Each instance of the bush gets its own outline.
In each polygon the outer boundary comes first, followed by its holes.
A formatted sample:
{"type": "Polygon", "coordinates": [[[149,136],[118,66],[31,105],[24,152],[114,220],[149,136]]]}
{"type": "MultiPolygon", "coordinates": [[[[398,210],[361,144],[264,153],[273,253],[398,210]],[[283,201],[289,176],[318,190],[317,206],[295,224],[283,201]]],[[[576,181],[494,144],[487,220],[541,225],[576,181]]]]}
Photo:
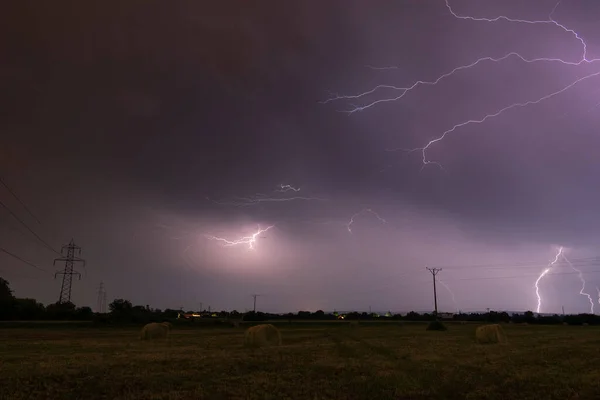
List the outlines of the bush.
{"type": "Polygon", "coordinates": [[[426,330],[431,331],[446,331],[447,329],[447,327],[440,321],[436,320],[431,322],[430,322],[426,329],[426,330]]]}

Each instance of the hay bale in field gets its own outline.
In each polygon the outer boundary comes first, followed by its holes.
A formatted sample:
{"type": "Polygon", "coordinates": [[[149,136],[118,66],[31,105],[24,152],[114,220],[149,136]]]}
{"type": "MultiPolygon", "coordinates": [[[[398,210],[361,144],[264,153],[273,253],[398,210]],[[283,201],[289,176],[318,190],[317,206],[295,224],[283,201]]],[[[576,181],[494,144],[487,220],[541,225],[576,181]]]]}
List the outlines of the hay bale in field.
{"type": "Polygon", "coordinates": [[[460,321],[460,325],[466,325],[467,323],[467,321],[460,321]]]}
{"type": "Polygon", "coordinates": [[[352,328],[358,328],[359,326],[359,322],[357,321],[350,321],[349,323],[349,327],[352,328]]]}
{"type": "Polygon", "coordinates": [[[590,325],[588,324],[590,323],[584,323],[581,325],[586,326],[590,325]]]}
{"type": "Polygon", "coordinates": [[[173,326],[172,323],[171,323],[167,321],[163,322],[161,324],[166,327],[170,330],[171,330],[173,326]]]}
{"type": "Polygon", "coordinates": [[[427,327],[426,330],[431,331],[445,331],[448,329],[447,328],[441,321],[437,320],[430,322],[427,327]]]}
{"type": "Polygon", "coordinates": [[[276,327],[271,324],[261,324],[248,328],[245,333],[245,340],[244,345],[247,347],[262,347],[272,345],[281,345],[281,335],[279,331],[276,327]]]}
{"type": "Polygon", "coordinates": [[[140,339],[145,340],[158,339],[167,338],[170,330],[169,323],[149,323],[143,327],[141,332],[140,339]]]}
{"type": "Polygon", "coordinates": [[[505,343],[507,339],[503,329],[500,324],[490,324],[477,327],[475,333],[476,341],[481,344],[498,343],[505,343]]]}

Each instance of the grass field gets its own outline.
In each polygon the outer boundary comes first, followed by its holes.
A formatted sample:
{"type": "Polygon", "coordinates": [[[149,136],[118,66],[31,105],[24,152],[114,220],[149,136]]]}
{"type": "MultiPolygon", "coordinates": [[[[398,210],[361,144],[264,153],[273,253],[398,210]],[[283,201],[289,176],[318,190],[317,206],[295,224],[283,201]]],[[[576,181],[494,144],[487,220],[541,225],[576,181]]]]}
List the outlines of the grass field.
{"type": "Polygon", "coordinates": [[[429,332],[419,323],[377,325],[366,323],[356,328],[334,324],[282,325],[283,347],[253,352],[242,347],[244,328],[214,329],[175,328],[169,341],[142,342],[138,339],[139,329],[95,328],[78,328],[56,325],[43,328],[0,328],[0,399],[339,399],[600,399],[600,326],[556,326],[504,325],[510,342],[503,345],[476,345],[473,340],[475,325],[450,324],[448,332],[429,332]]]}

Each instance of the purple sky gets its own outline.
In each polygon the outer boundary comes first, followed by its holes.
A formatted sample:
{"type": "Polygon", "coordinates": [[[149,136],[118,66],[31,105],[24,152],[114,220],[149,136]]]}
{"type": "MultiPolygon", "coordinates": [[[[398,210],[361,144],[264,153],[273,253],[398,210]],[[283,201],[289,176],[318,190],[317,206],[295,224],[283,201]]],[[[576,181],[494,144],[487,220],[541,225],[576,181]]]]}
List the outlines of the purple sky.
{"type": "MultiPolygon", "coordinates": [[[[591,0],[560,3],[548,20],[556,1],[449,1],[402,1],[256,2],[120,2],[118,7],[98,2],[28,5],[22,1],[0,17],[2,55],[0,78],[4,106],[0,123],[0,175],[41,221],[39,225],[2,186],[0,199],[56,249],[74,238],[87,262],[82,281],[74,282],[73,302],[95,307],[98,284],[104,281],[110,299],[123,298],[160,308],[177,308],[250,309],[254,292],[260,294],[258,309],[275,312],[325,309],[429,311],[433,308],[431,276],[424,267],[440,267],[439,307],[442,311],[495,309],[536,310],[535,281],[562,245],[575,268],[580,269],[598,309],[599,262],[600,90],[600,62],[581,62],[584,46],[571,29],[587,44],[587,61],[600,57],[600,4],[591,0]],[[556,60],[527,63],[515,56],[462,69],[433,85],[419,85],[396,101],[383,102],[355,114],[340,112],[401,95],[402,91],[384,88],[364,97],[323,102],[333,95],[357,95],[381,85],[409,87],[419,80],[428,81],[484,57],[501,58],[513,51],[528,60],[546,58],[556,60]],[[427,159],[442,164],[423,166],[422,153],[385,150],[421,148],[457,124],[485,118],[515,103],[535,102],[587,76],[591,76],[554,97],[535,104],[508,109],[496,117],[459,127],[427,150],[427,159]],[[230,240],[254,234],[257,227],[275,226],[259,236],[253,250],[209,239],[210,234],[230,240]],[[499,16],[540,23],[475,21],[458,16],[493,19],[499,16]],[[313,200],[263,201],[296,196],[318,198],[313,200]],[[280,184],[291,185],[301,191],[276,192],[280,184]],[[368,207],[377,214],[362,212],[347,229],[353,215],[368,207]]],[[[18,296],[56,302],[61,282],[53,279],[55,254],[46,249],[4,209],[0,210],[0,246],[48,271],[42,272],[0,253],[0,275],[9,281],[18,296]]],[[[540,283],[543,312],[585,312],[591,309],[578,275],[563,259],[540,283]]]]}

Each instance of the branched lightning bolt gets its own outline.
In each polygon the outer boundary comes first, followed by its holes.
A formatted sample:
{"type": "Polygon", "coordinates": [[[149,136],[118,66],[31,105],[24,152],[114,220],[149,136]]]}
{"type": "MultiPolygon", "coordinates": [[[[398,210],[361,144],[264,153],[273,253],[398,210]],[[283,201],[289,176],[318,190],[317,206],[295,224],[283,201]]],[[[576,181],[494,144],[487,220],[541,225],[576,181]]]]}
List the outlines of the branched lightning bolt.
{"type": "Polygon", "coordinates": [[[363,213],[368,212],[374,215],[379,221],[383,223],[387,223],[387,221],[381,217],[380,217],[378,213],[369,208],[370,209],[364,209],[352,215],[349,221],[346,225],[347,229],[351,234],[352,232],[351,226],[354,222],[354,219],[358,216],[363,213]]]}
{"type": "Polygon", "coordinates": [[[564,254],[561,255],[563,259],[574,271],[578,273],[579,278],[582,284],[579,294],[587,297],[590,303],[590,313],[593,314],[594,312],[594,303],[592,298],[590,294],[584,292],[586,284],[582,271],[577,268],[568,260],[564,254]]]}
{"type": "Polygon", "coordinates": [[[300,188],[296,188],[290,185],[288,185],[280,184],[276,190],[274,191],[281,192],[286,192],[291,190],[292,191],[296,192],[300,191],[300,188]]]}
{"type": "MultiPolygon", "coordinates": [[[[257,193],[253,196],[245,197],[235,197],[234,200],[228,201],[219,201],[206,197],[206,199],[220,205],[229,205],[239,207],[254,206],[262,203],[273,202],[286,202],[299,200],[304,201],[325,201],[328,199],[316,197],[297,196],[289,197],[270,197],[261,193],[257,193]]],[[[280,184],[273,192],[285,193],[289,191],[292,191],[296,193],[300,191],[300,188],[293,187],[292,185],[288,185],[280,184]]]]}
{"type": "Polygon", "coordinates": [[[598,302],[600,305],[600,288],[598,287],[596,287],[597,291],[598,298],[598,302]]]}
{"type": "Polygon", "coordinates": [[[535,290],[537,298],[537,304],[536,313],[540,313],[541,306],[542,300],[539,291],[539,283],[542,278],[547,274],[558,261],[559,257],[561,257],[561,256],[563,252],[563,247],[560,247],[556,255],[554,260],[550,263],[546,269],[544,269],[535,282],[535,290]]]}
{"type": "MultiPolygon", "coordinates": [[[[544,269],[538,278],[535,283],[536,293],[538,301],[537,309],[537,313],[541,312],[540,311],[541,305],[541,297],[539,293],[539,283],[542,278],[547,274],[558,261],[560,257],[561,258],[577,273],[582,285],[579,294],[583,296],[586,296],[589,301],[590,305],[590,311],[593,315],[594,311],[594,302],[591,295],[585,291],[586,282],[583,276],[583,272],[579,269],[575,267],[565,255],[563,247],[560,247],[558,252],[553,260],[546,269],[544,269]]],[[[600,289],[597,288],[600,304],[600,289]]]]}
{"type": "MultiPolygon", "coordinates": [[[[336,95],[320,103],[324,104],[339,100],[353,100],[362,98],[382,90],[390,90],[400,92],[397,96],[381,98],[361,106],[355,106],[345,113],[352,114],[358,111],[363,111],[376,105],[382,103],[398,101],[410,92],[420,86],[425,85],[434,86],[444,79],[452,76],[460,71],[471,69],[484,62],[491,62],[498,63],[512,57],[517,58],[526,63],[549,62],[572,66],[579,66],[583,64],[590,64],[600,61],[600,58],[589,59],[587,53],[587,45],[584,39],[575,31],[556,21],[552,16],[560,3],[560,0],[551,11],[547,20],[527,20],[511,18],[504,16],[500,16],[493,18],[482,18],[460,15],[454,11],[448,0],[444,0],[446,7],[454,18],[478,22],[492,23],[502,21],[510,23],[518,23],[534,25],[552,25],[573,36],[582,45],[582,54],[580,60],[570,61],[559,58],[528,58],[516,52],[511,52],[501,57],[482,57],[468,64],[459,66],[431,81],[419,80],[409,86],[401,87],[390,85],[377,85],[373,89],[354,95],[336,95]]],[[[511,104],[479,118],[470,119],[455,125],[428,142],[425,146],[409,150],[403,149],[394,149],[412,152],[421,151],[423,165],[434,164],[441,167],[440,163],[427,159],[427,150],[436,143],[441,141],[449,134],[466,125],[483,123],[512,109],[525,107],[543,102],[568,90],[581,82],[600,75],[600,70],[579,78],[558,90],[535,99],[511,104]]],[[[391,69],[394,67],[376,67],[368,66],[372,69],[391,69]]]]}
{"type": "Polygon", "coordinates": [[[414,151],[418,150],[422,152],[422,160],[424,165],[430,164],[434,164],[440,167],[442,166],[437,162],[428,160],[426,152],[433,144],[444,139],[448,134],[453,132],[457,129],[464,126],[475,123],[480,124],[491,118],[497,117],[504,112],[514,108],[523,107],[536,104],[562,93],[581,82],[587,79],[598,76],[600,75],[600,71],[599,71],[580,78],[559,90],[542,97],[536,100],[527,101],[522,103],[514,103],[497,111],[497,112],[485,115],[482,119],[471,119],[455,125],[441,134],[440,136],[428,142],[424,147],[410,150],[414,151]]]}
{"type": "Polygon", "coordinates": [[[253,250],[257,240],[258,235],[263,233],[274,227],[274,224],[262,230],[259,225],[256,232],[250,236],[245,236],[234,240],[230,240],[223,238],[210,235],[206,235],[207,239],[216,240],[224,243],[224,246],[234,246],[238,245],[247,244],[249,249],[253,250]]]}
{"type": "Polygon", "coordinates": [[[437,280],[438,282],[442,284],[449,293],[451,296],[453,303],[457,312],[459,309],[455,296],[453,292],[447,284],[438,277],[437,280]]]}

